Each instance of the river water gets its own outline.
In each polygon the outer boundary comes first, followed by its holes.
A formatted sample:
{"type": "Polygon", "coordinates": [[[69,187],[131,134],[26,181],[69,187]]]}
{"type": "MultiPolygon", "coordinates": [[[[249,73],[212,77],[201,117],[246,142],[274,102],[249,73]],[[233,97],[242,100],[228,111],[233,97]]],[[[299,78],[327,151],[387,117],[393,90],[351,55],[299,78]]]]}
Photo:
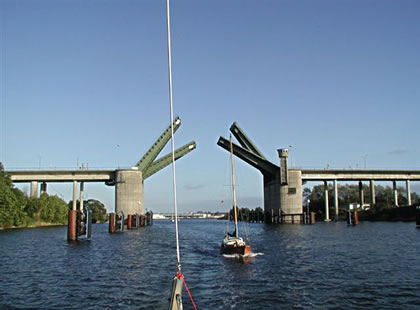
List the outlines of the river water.
{"type": "MultiPolygon", "coordinates": [[[[181,259],[183,274],[199,309],[363,309],[367,308],[390,309],[420,309],[420,231],[413,222],[406,223],[364,222],[354,227],[348,227],[345,222],[318,223],[314,225],[280,225],[246,224],[254,253],[264,253],[248,261],[225,258],[219,255],[219,248],[227,222],[214,220],[180,220],[181,259]]],[[[76,308],[99,309],[167,309],[172,277],[175,273],[174,223],[155,220],[153,226],[111,235],[107,231],[107,224],[94,225],[93,240],[71,245],[66,242],[67,227],[57,227],[0,231],[0,309],[28,308],[37,309],[63,309],[76,308]]],[[[192,309],[188,296],[184,291],[184,309],[192,309]]]]}

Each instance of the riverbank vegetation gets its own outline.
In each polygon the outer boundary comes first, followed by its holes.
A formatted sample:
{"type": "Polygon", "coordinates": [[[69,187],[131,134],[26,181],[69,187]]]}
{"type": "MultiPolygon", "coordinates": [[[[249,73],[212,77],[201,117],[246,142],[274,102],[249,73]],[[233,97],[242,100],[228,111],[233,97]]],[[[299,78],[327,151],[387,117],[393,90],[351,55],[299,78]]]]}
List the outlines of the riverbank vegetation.
{"type": "MultiPolygon", "coordinates": [[[[393,214],[396,214],[396,211],[390,211],[391,209],[395,209],[393,188],[389,186],[375,185],[375,204],[371,206],[370,187],[363,183],[363,195],[364,201],[368,210],[364,211],[368,216],[365,218],[371,220],[378,218],[385,220],[390,220],[393,214]]],[[[303,201],[304,207],[309,206],[310,212],[316,212],[318,218],[323,219],[325,218],[325,202],[324,195],[325,189],[323,185],[317,185],[312,188],[304,188],[303,193],[303,201]]],[[[349,205],[359,203],[359,185],[355,184],[345,184],[343,185],[338,185],[338,194],[339,216],[345,218],[349,205]]],[[[334,189],[332,184],[328,186],[329,210],[330,217],[335,214],[334,205],[334,189]]],[[[398,187],[398,202],[399,206],[407,206],[408,202],[406,195],[406,189],[403,187],[398,187]]],[[[411,195],[412,206],[420,204],[420,197],[416,192],[412,192],[411,195]]]]}
{"type": "MultiPolygon", "coordinates": [[[[5,174],[3,165],[0,162],[0,228],[25,227],[29,227],[53,225],[62,225],[67,224],[69,206],[72,206],[72,200],[68,204],[62,199],[57,196],[51,196],[47,194],[41,194],[40,198],[34,198],[28,197],[22,191],[15,187],[9,177],[5,174]]],[[[98,200],[91,199],[83,202],[85,206],[89,206],[92,211],[93,224],[106,221],[106,210],[104,205],[98,200]]]]}

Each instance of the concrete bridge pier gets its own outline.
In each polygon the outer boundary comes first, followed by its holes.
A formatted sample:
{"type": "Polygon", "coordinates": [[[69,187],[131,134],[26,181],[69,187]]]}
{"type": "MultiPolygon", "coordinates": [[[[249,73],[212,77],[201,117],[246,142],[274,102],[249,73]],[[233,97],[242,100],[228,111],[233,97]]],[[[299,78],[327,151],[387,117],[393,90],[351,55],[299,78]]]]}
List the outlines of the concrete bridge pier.
{"type": "Polygon", "coordinates": [[[33,198],[38,198],[38,182],[36,181],[31,181],[30,197],[33,198]]]}
{"type": "Polygon", "coordinates": [[[116,170],[115,195],[115,211],[118,215],[122,210],[125,215],[144,214],[144,186],[142,172],[136,169],[126,169],[122,170],[116,170]]]}
{"type": "Polygon", "coordinates": [[[41,195],[43,194],[47,194],[47,184],[48,183],[44,182],[42,183],[41,184],[41,195]]]}
{"type": "Polygon", "coordinates": [[[78,185],[76,180],[74,180],[73,183],[73,197],[72,206],[72,210],[75,211],[77,210],[77,191],[78,185]]]}
{"type": "Polygon", "coordinates": [[[82,214],[83,213],[83,209],[84,195],[84,182],[80,182],[80,201],[79,210],[82,214]]]}
{"type": "Polygon", "coordinates": [[[376,200],[375,189],[374,180],[370,180],[370,190],[371,206],[375,205],[376,204],[376,200]]]}
{"type": "Polygon", "coordinates": [[[394,179],[393,183],[393,187],[394,199],[394,203],[395,207],[399,207],[398,200],[398,193],[396,181],[394,179]]]}
{"type": "Polygon", "coordinates": [[[331,221],[329,217],[329,200],[328,189],[328,185],[327,181],[324,181],[324,190],[325,208],[325,220],[323,221],[327,222],[331,221]]]}
{"type": "Polygon", "coordinates": [[[411,193],[410,180],[406,180],[406,184],[407,198],[407,202],[408,206],[411,206],[412,203],[411,198],[411,193]]]}
{"type": "Polygon", "coordinates": [[[364,204],[364,194],[363,185],[362,181],[359,181],[359,200],[360,206],[361,208],[364,204]]]}
{"type": "Polygon", "coordinates": [[[334,180],[334,198],[335,214],[335,220],[338,220],[339,216],[338,201],[338,184],[337,180],[334,180]]]}

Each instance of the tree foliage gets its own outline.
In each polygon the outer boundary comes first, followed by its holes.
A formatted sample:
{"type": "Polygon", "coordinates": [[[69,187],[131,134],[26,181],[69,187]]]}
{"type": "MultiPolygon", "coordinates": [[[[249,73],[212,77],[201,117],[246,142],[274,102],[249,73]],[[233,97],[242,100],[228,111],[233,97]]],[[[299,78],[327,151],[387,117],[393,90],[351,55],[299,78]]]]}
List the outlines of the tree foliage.
{"type": "Polygon", "coordinates": [[[6,227],[19,226],[24,225],[27,220],[27,216],[24,210],[25,205],[22,199],[23,194],[21,195],[17,192],[18,190],[14,188],[12,183],[9,177],[4,173],[4,169],[2,164],[0,162],[0,226],[6,227]]]}
{"type": "MultiPolygon", "coordinates": [[[[325,214],[325,189],[324,185],[317,185],[312,188],[304,188],[303,193],[303,201],[304,205],[307,205],[309,200],[310,211],[315,212],[321,215],[325,214]]],[[[375,185],[375,205],[370,205],[370,208],[374,211],[379,211],[388,208],[394,207],[394,193],[392,187],[389,186],[375,185]]],[[[338,185],[338,204],[340,208],[346,207],[350,204],[355,203],[360,204],[359,189],[359,185],[355,184],[346,184],[344,185],[338,185]]],[[[407,205],[408,201],[406,194],[406,189],[403,187],[397,187],[398,195],[398,203],[401,207],[407,205]]],[[[334,204],[334,187],[330,183],[328,186],[328,201],[330,209],[330,215],[334,204]]],[[[363,199],[365,204],[371,204],[370,188],[367,184],[363,184],[363,199]]],[[[420,203],[420,197],[416,192],[411,193],[412,204],[420,203]]]]}
{"type": "Polygon", "coordinates": [[[50,196],[44,193],[39,199],[33,198],[29,198],[21,191],[13,186],[13,183],[4,171],[4,166],[0,162],[0,227],[25,226],[34,221],[41,221],[56,224],[66,224],[68,213],[68,208],[65,202],[57,196],[50,196]]]}

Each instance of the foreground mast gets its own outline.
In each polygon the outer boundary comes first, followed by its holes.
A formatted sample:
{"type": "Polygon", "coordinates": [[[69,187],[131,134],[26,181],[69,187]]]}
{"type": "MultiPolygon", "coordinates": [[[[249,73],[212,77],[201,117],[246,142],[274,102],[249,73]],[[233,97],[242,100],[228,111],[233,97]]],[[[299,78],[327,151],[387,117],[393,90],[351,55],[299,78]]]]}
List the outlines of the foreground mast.
{"type": "Polygon", "coordinates": [[[182,292],[184,284],[193,305],[194,309],[197,309],[187,286],[183,275],[181,272],[181,268],[179,244],[178,219],[177,210],[176,181],[175,157],[174,134],[174,121],[173,112],[172,89],[172,84],[171,43],[170,20],[170,1],[166,0],[167,24],[167,33],[168,55],[168,66],[169,88],[170,113],[171,127],[171,141],[172,159],[173,181],[173,199],[174,203],[175,225],[176,254],[176,276],[173,278],[169,310],[183,310],[182,296],[182,292]]]}

